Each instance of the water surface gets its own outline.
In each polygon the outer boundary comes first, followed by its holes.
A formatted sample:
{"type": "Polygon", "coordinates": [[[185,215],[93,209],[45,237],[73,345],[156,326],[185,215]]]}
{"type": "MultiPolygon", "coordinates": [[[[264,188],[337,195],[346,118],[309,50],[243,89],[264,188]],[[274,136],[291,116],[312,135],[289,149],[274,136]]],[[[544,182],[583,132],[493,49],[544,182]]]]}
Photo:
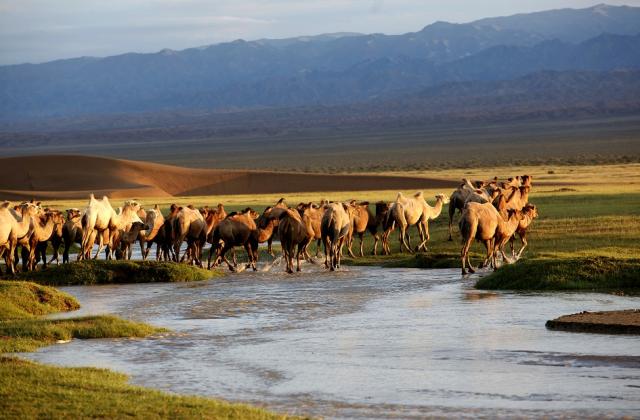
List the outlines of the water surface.
{"type": "Polygon", "coordinates": [[[274,268],[271,272],[235,274],[209,282],[102,286],[78,286],[61,288],[79,298],[83,309],[68,315],[109,313],[170,328],[175,333],[153,339],[75,340],[68,344],[47,347],[28,356],[39,361],[69,366],[98,366],[130,373],[133,383],[178,393],[203,395],[261,404],[278,411],[340,418],[421,417],[426,415],[479,416],[612,416],[640,415],[640,343],[637,337],[558,332],[545,330],[545,320],[584,310],[613,310],[639,307],[637,298],[603,294],[543,293],[518,294],[474,291],[475,278],[461,279],[458,270],[381,269],[372,267],[352,267],[336,273],[325,272],[316,267],[304,266],[308,272],[289,276],[274,268]]]}

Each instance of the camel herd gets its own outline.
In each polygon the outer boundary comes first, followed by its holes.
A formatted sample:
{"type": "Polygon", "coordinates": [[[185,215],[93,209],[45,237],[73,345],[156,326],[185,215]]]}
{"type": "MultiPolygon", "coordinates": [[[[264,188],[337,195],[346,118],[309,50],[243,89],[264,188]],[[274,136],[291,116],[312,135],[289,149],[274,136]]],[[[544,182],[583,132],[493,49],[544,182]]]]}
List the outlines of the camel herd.
{"type": "Polygon", "coordinates": [[[428,204],[422,192],[408,197],[399,192],[395,202],[375,202],[375,214],[370,210],[369,202],[338,202],[302,203],[290,208],[283,198],[260,213],[250,208],[227,214],[223,205],[198,208],[173,204],[165,216],[157,206],[145,211],[137,201],[125,201],[123,207],[114,210],[107,196],[97,200],[92,194],[84,211],[74,208],[66,210],[66,214],[31,201],[14,206],[7,202],[0,204],[0,256],[4,256],[8,272],[15,273],[21,257],[23,270],[35,270],[39,261],[46,269],[49,244],[54,253],[49,261],[58,263],[60,245],[63,245],[63,263],[69,262],[69,251],[74,244],[79,245],[78,260],[97,258],[104,250],[106,259],[131,259],[133,244],[139,243],[143,260],[148,258],[151,248],[156,245],[156,260],[175,261],[204,266],[203,255],[209,244],[207,269],[225,262],[232,271],[238,269],[234,248],[243,247],[247,255],[247,267],[256,270],[259,243],[267,243],[269,253],[273,256],[272,241],[277,238],[280,242],[287,272],[293,273],[294,261],[299,272],[301,260],[311,261],[310,244],[316,242],[316,258],[324,246],[325,267],[331,270],[339,269],[344,246],[351,257],[356,257],[352,249],[355,236],[359,238],[359,255],[364,256],[364,235],[368,232],[375,239],[372,252],[376,256],[380,242],[384,254],[390,254],[389,236],[397,228],[401,252],[426,251],[429,238],[429,221],[438,218],[445,204],[449,203],[449,234],[451,239],[453,217],[457,209],[461,214],[459,227],[464,241],[461,254],[463,273],[475,271],[469,262],[469,247],[474,239],[483,243],[487,250],[485,265],[496,267],[498,254],[510,263],[504,251],[505,244],[511,240],[513,258],[519,258],[526,246],[526,230],[537,215],[536,207],[527,202],[531,186],[531,176],[521,176],[504,181],[472,182],[464,180],[449,198],[443,194],[436,195],[434,207],[428,204]],[[410,226],[416,226],[420,242],[415,248],[411,247],[409,232],[410,226]],[[524,244],[517,253],[513,250],[513,239],[517,233],[524,244]],[[232,262],[226,257],[230,250],[233,255],[232,262]],[[98,249],[92,258],[91,252],[96,244],[98,249]]]}

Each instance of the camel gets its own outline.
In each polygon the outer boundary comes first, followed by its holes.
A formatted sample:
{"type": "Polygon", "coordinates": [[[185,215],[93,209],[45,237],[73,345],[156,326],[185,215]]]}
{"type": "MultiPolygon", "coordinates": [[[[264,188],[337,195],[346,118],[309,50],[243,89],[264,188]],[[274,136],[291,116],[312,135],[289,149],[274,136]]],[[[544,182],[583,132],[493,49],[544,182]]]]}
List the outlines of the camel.
{"type": "Polygon", "coordinates": [[[504,221],[503,228],[497,230],[493,242],[494,249],[493,250],[493,260],[492,265],[494,269],[497,269],[496,260],[498,253],[500,253],[505,263],[512,263],[507,257],[504,252],[504,247],[508,241],[512,238],[524,216],[523,212],[519,210],[507,210],[507,217],[505,218],[501,216],[504,221]]]}
{"type": "Polygon", "coordinates": [[[4,253],[7,270],[14,275],[16,271],[14,259],[16,247],[19,239],[28,235],[32,229],[33,220],[37,215],[38,207],[32,203],[24,203],[19,206],[17,211],[13,209],[10,202],[5,201],[0,206],[0,248],[4,253]]]}
{"type": "Polygon", "coordinates": [[[34,219],[33,230],[28,239],[28,246],[23,248],[22,254],[23,264],[27,270],[35,270],[38,260],[42,259],[44,269],[47,265],[46,256],[46,250],[50,239],[58,233],[61,237],[61,232],[65,219],[59,211],[46,209],[43,215],[34,219]]]}
{"type": "Polygon", "coordinates": [[[201,213],[197,210],[190,206],[180,208],[175,218],[173,226],[174,232],[174,244],[173,246],[176,260],[181,262],[187,259],[191,262],[192,260],[197,265],[202,266],[201,256],[203,247],[206,240],[205,220],[201,213]],[[187,249],[181,259],[180,257],[180,248],[185,239],[187,242],[187,249]]]}
{"type": "Polygon", "coordinates": [[[237,264],[232,265],[226,258],[225,254],[236,246],[243,246],[247,252],[248,260],[247,268],[253,268],[255,272],[258,256],[258,230],[255,220],[259,214],[252,209],[248,208],[243,211],[230,213],[227,217],[218,224],[214,230],[213,237],[213,244],[210,250],[208,260],[208,269],[217,266],[221,260],[225,261],[231,271],[236,271],[237,264]],[[211,261],[214,252],[217,256],[212,266],[211,261]]]}
{"type": "MultiPolygon", "coordinates": [[[[83,237],[82,242],[81,251],[78,255],[78,259],[89,259],[92,247],[97,238],[99,247],[94,258],[96,258],[105,247],[111,245],[115,236],[120,231],[129,231],[133,222],[142,222],[137,214],[140,209],[140,205],[134,201],[127,201],[122,210],[118,213],[114,210],[106,196],[97,201],[92,193],[89,204],[84,213],[82,220],[83,237]]],[[[106,251],[108,258],[112,258],[113,254],[113,247],[106,251]]]]}
{"type": "Polygon", "coordinates": [[[289,210],[287,207],[278,206],[280,207],[267,207],[260,216],[256,219],[257,233],[257,240],[259,244],[267,242],[268,246],[267,251],[273,258],[275,255],[272,249],[272,244],[273,238],[279,236],[278,229],[281,215],[289,210]]]}
{"type": "Polygon", "coordinates": [[[350,205],[342,203],[330,203],[326,205],[326,209],[321,222],[321,232],[325,253],[325,267],[333,271],[340,267],[341,251],[352,224],[352,216],[354,208],[350,205]]]}
{"type": "Polygon", "coordinates": [[[351,203],[354,207],[353,218],[353,224],[346,241],[349,255],[353,258],[355,258],[352,248],[354,234],[358,235],[360,242],[360,257],[364,257],[363,241],[364,235],[368,230],[374,238],[374,249],[373,254],[376,254],[377,245],[380,239],[378,232],[378,225],[377,220],[369,209],[369,202],[365,202],[357,203],[353,202],[351,203]]]}
{"type": "Polygon", "coordinates": [[[216,208],[212,209],[207,206],[199,210],[205,219],[207,243],[212,243],[213,231],[219,222],[228,216],[224,208],[223,204],[219,203],[216,208]]]}
{"type": "Polygon", "coordinates": [[[456,210],[462,211],[469,196],[474,192],[475,192],[476,188],[469,180],[463,179],[459,187],[453,192],[449,198],[449,205],[448,209],[449,219],[449,241],[452,241],[452,231],[453,217],[456,210]]]}
{"type": "MultiPolygon", "coordinates": [[[[386,253],[388,249],[390,251],[387,243],[385,247],[385,237],[386,231],[385,222],[387,218],[389,212],[390,204],[383,201],[380,201],[375,204],[375,215],[374,219],[376,234],[379,228],[382,230],[382,234],[378,236],[374,235],[374,240],[373,255],[377,255],[377,251],[378,243],[381,242],[383,249],[383,253],[386,253]]],[[[387,237],[388,240],[388,234],[387,237]]]]}
{"type": "MultiPolygon", "coordinates": [[[[322,242],[321,229],[321,223],[324,212],[324,207],[325,203],[319,206],[311,202],[307,203],[300,203],[296,208],[303,218],[303,219],[308,219],[308,223],[310,224],[313,234],[311,241],[316,241],[316,252],[315,256],[318,257],[320,252],[320,246],[322,242]]],[[[308,245],[304,251],[306,260],[312,260],[308,250],[308,245]]]]}
{"type": "Polygon", "coordinates": [[[482,242],[485,246],[487,254],[485,261],[492,261],[495,269],[494,238],[498,237],[501,241],[510,232],[509,237],[513,234],[520,220],[512,210],[510,218],[506,221],[491,203],[479,203],[471,202],[464,208],[459,224],[460,230],[463,240],[463,246],[461,251],[462,271],[463,275],[467,273],[467,263],[469,267],[469,272],[474,273],[475,271],[469,260],[469,249],[474,239],[482,242]]]}
{"type": "Polygon", "coordinates": [[[158,250],[156,257],[158,261],[162,260],[167,261],[176,261],[174,249],[175,236],[174,225],[178,214],[182,208],[177,205],[174,202],[170,207],[169,213],[165,218],[162,226],[155,237],[152,241],[157,244],[158,250]]]}
{"type": "MultiPolygon", "coordinates": [[[[144,219],[144,223],[148,228],[140,231],[137,238],[139,242],[141,251],[142,259],[146,260],[150,251],[151,247],[163,226],[165,220],[157,204],[147,212],[144,219]],[[147,245],[145,250],[145,244],[147,245]]],[[[158,242],[156,254],[158,259],[160,252],[160,245],[158,242]]]]}
{"type": "Polygon", "coordinates": [[[429,239],[428,221],[436,219],[440,215],[443,206],[449,199],[443,194],[437,194],[435,207],[431,207],[426,201],[422,192],[418,192],[412,197],[405,197],[402,193],[398,193],[396,202],[392,204],[389,214],[394,218],[394,222],[398,225],[399,231],[400,251],[402,252],[404,247],[408,252],[413,253],[413,251],[410,247],[410,239],[407,231],[410,226],[417,225],[421,243],[416,247],[416,251],[427,250],[426,244],[429,239]]]}
{"type": "Polygon", "coordinates": [[[150,226],[145,223],[136,221],[132,225],[130,231],[121,231],[116,242],[114,242],[113,246],[116,251],[116,258],[121,259],[130,260],[132,256],[132,251],[133,245],[139,237],[140,232],[144,230],[150,230],[150,226]]]}
{"type": "Polygon", "coordinates": [[[306,248],[314,236],[314,232],[312,227],[310,217],[303,218],[297,210],[287,209],[282,212],[279,219],[278,232],[286,265],[286,272],[293,273],[293,263],[294,253],[297,263],[297,272],[301,271],[300,266],[300,260],[301,254],[304,258],[306,248]]]}
{"type": "Polygon", "coordinates": [[[528,244],[526,237],[527,230],[532,223],[534,219],[538,217],[538,212],[536,206],[530,203],[528,203],[523,209],[523,217],[518,226],[516,232],[520,238],[522,245],[520,249],[516,255],[514,248],[515,234],[510,239],[510,245],[512,256],[515,260],[520,259],[524,250],[528,244]]]}
{"type": "Polygon", "coordinates": [[[507,210],[522,210],[527,203],[528,203],[528,199],[531,188],[530,186],[521,186],[512,188],[511,194],[507,200],[507,210]]]}
{"type": "Polygon", "coordinates": [[[64,244],[63,257],[63,263],[69,263],[69,250],[74,243],[82,244],[82,238],[83,234],[82,225],[82,214],[80,210],[75,208],[65,210],[67,214],[66,220],[62,227],[62,239],[64,244]]]}

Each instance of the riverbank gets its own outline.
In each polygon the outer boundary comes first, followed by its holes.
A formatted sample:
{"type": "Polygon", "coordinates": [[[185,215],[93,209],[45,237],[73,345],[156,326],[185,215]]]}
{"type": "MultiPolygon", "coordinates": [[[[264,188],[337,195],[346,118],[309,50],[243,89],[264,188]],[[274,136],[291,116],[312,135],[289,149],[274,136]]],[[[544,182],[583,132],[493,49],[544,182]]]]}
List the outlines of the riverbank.
{"type": "Polygon", "coordinates": [[[542,291],[580,291],[640,294],[640,259],[623,259],[608,257],[567,257],[562,259],[554,258],[544,259],[522,260],[514,264],[506,265],[494,272],[481,278],[474,286],[479,289],[495,290],[542,291]]]}
{"type": "Polygon", "coordinates": [[[177,396],[128,384],[126,375],[103,369],[85,368],[63,368],[39,364],[1,354],[33,351],[40,347],[76,339],[105,338],[141,338],[168,332],[168,330],[111,316],[94,316],[55,320],[41,318],[45,315],[76,310],[81,306],[74,297],[55,288],[24,281],[12,281],[0,280],[0,411],[4,418],[87,418],[237,418],[258,419],[287,418],[258,408],[205,398],[177,396]]]}
{"type": "Polygon", "coordinates": [[[208,271],[191,265],[174,263],[174,262],[102,260],[84,260],[67,264],[51,265],[45,270],[32,271],[18,273],[14,278],[31,281],[41,284],[58,286],[65,285],[84,285],[130,283],[170,282],[178,282],[201,281],[219,277],[225,275],[219,270],[208,271]]]}

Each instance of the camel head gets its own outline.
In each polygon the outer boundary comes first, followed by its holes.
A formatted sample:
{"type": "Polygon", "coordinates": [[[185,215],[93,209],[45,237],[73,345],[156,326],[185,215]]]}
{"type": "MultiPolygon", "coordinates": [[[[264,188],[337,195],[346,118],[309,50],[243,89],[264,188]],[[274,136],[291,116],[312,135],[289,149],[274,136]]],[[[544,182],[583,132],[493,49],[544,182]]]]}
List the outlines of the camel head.
{"type": "Polygon", "coordinates": [[[531,187],[532,180],[532,176],[528,175],[523,175],[521,178],[521,180],[522,186],[526,186],[531,187]]]}
{"type": "Polygon", "coordinates": [[[534,204],[528,203],[527,203],[523,209],[522,212],[527,215],[528,215],[533,219],[537,218],[539,215],[537,208],[534,204]]]}
{"type": "Polygon", "coordinates": [[[440,193],[435,196],[437,202],[438,201],[442,201],[443,204],[447,204],[450,201],[448,196],[442,193],[440,193]]]}
{"type": "Polygon", "coordinates": [[[66,217],[69,221],[74,219],[80,216],[81,215],[81,211],[77,208],[71,208],[66,210],[66,217]]]}

